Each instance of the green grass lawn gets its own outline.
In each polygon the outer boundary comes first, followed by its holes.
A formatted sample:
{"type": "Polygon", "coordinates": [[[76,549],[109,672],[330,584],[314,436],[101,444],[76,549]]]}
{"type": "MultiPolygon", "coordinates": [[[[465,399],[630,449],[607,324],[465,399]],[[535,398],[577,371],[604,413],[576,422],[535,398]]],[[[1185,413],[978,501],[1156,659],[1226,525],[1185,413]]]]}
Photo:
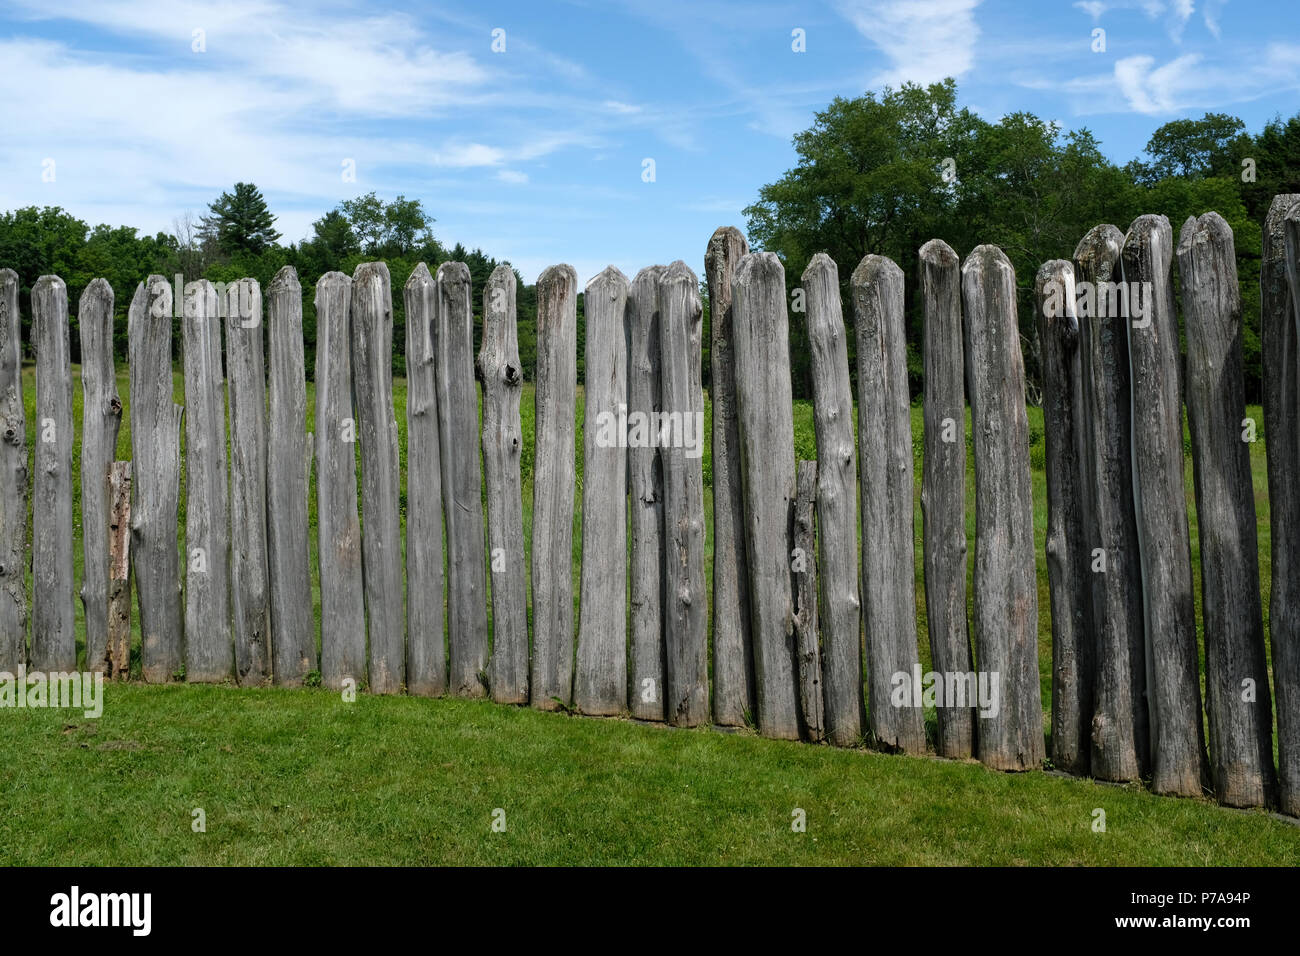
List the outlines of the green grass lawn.
{"type": "MultiPolygon", "coordinates": [[[[87,721],[79,711],[0,710],[0,750],[11,755],[11,771],[0,776],[0,863],[41,863],[714,863],[1293,864],[1300,860],[1300,829],[1265,814],[1229,811],[1205,801],[1153,797],[1138,787],[1114,787],[1040,773],[1000,775],[983,766],[762,740],[746,732],[678,731],[615,720],[588,720],[469,701],[361,697],[351,705],[324,691],[191,686],[152,687],[134,684],[109,686],[103,717],[87,721]],[[790,831],[794,808],[808,812],[807,833],[790,831]],[[191,831],[191,812],[200,807],[206,813],[207,833],[191,831]],[[505,810],[506,832],[490,830],[495,808],[505,810]],[[1106,833],[1092,832],[1095,809],[1106,811],[1106,833]]],[[[1029,409],[1039,589],[1040,668],[1045,732],[1050,728],[1050,620],[1043,544],[1046,508],[1041,410],[1029,409]]],[[[1261,438],[1252,448],[1266,623],[1270,564],[1262,414],[1252,407],[1261,438]]],[[[918,638],[922,665],[929,667],[921,560],[921,409],[912,411],[917,486],[916,533],[918,638]]],[[[533,406],[531,384],[523,400],[525,534],[531,536],[533,406]]],[[[796,454],[815,458],[811,403],[795,402],[796,454]]],[[[403,473],[405,469],[405,381],[394,381],[403,473]]],[[[117,455],[130,458],[129,399],[124,369],[118,387],[127,408],[117,455]]],[[[24,369],[29,451],[35,430],[33,371],[24,369]]],[[[315,485],[313,477],[309,535],[317,613],[315,485]]],[[[76,574],[82,573],[79,489],[74,500],[76,574]]],[[[580,507],[575,507],[574,601],[581,560],[580,507]]],[[[706,490],[706,571],[711,575],[712,502],[706,490]]],[[[1199,569],[1189,454],[1186,470],[1195,563],[1199,569]]],[[[974,540],[973,476],[968,472],[968,535],[974,540]]],[[[80,431],[82,389],[74,386],[74,418],[80,431]]],[[[579,506],[581,502],[581,390],[578,416],[579,506]]],[[[182,376],[176,372],[175,399],[184,405],[182,376]]],[[[314,391],[308,385],[308,428],[313,419],[314,391]]],[[[85,624],[77,601],[78,641],[85,624]]]]}

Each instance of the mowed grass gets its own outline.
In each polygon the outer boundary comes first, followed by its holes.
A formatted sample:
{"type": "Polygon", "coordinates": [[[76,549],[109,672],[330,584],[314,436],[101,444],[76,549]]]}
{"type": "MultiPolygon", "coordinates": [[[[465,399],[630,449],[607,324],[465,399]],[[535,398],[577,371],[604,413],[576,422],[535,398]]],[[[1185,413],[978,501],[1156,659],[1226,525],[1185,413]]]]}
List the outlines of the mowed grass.
{"type": "MultiPolygon", "coordinates": [[[[1300,829],[1265,814],[1224,810],[1207,801],[1155,798],[1137,786],[1115,787],[1039,773],[1008,775],[961,763],[763,740],[748,732],[676,731],[619,720],[592,720],[477,702],[360,696],[354,704],[324,691],[190,686],[152,687],[134,683],[109,686],[103,717],[93,721],[77,711],[0,710],[0,750],[13,755],[12,771],[0,778],[0,862],[27,864],[599,863],[1118,864],[1293,864],[1300,859],[1300,829]],[[807,833],[790,830],[796,807],[807,812],[807,833]],[[208,832],[192,832],[192,811],[203,809],[208,832]],[[1097,808],[1106,812],[1106,833],[1092,831],[1097,808]],[[490,829],[497,808],[505,812],[506,832],[490,829]]],[[[1040,670],[1045,732],[1050,729],[1051,634],[1044,551],[1046,505],[1041,410],[1029,409],[1039,593],[1040,670]]],[[[922,665],[929,667],[921,557],[921,408],[913,407],[918,642],[922,665]]],[[[1262,414],[1251,407],[1261,438],[1252,446],[1265,618],[1268,610],[1268,512],[1262,414]]],[[[533,393],[528,384],[523,397],[525,534],[531,536],[533,393]]],[[[575,606],[581,561],[582,394],[579,390],[573,569],[575,606]]],[[[796,455],[816,457],[811,402],[794,406],[796,455]]],[[[130,458],[129,397],[124,369],[117,383],[126,408],[117,457],[130,458]]],[[[405,380],[397,379],[394,388],[405,489],[405,380]]],[[[33,371],[24,369],[29,452],[36,438],[33,371]]],[[[313,475],[309,538],[317,615],[315,484],[313,475]]],[[[76,575],[81,576],[80,486],[74,490],[76,575]]],[[[711,576],[713,507],[706,488],[706,570],[711,576]]],[[[973,473],[968,453],[968,535],[974,555],[973,473]]],[[[1198,561],[1189,454],[1187,472],[1194,563],[1198,561]]],[[[74,416],[80,436],[82,389],[74,385],[74,416]]],[[[309,382],[307,428],[314,429],[314,391],[309,382]]],[[[175,400],[184,405],[182,376],[176,371],[175,400]]],[[[713,473],[707,447],[703,464],[707,486],[713,473]]],[[[183,547],[185,520],[182,495],[179,546],[183,547]]],[[[76,601],[79,649],[84,618],[76,601]]]]}

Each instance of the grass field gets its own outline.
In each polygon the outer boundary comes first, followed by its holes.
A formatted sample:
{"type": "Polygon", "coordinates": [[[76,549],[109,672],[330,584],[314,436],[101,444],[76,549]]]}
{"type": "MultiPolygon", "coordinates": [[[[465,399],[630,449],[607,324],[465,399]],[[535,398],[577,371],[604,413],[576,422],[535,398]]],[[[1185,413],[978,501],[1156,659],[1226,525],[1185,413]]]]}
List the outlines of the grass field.
{"type": "MultiPolygon", "coordinates": [[[[1004,776],[977,765],[762,740],[746,732],[676,731],[624,721],[580,719],[481,702],[361,697],[352,705],[325,691],[146,685],[109,686],[103,717],[88,721],[77,711],[0,710],[0,751],[11,754],[12,769],[0,778],[0,862],[30,864],[268,863],[716,863],[1293,864],[1300,860],[1300,829],[1263,813],[1230,812],[1206,801],[1155,798],[1137,786],[1117,787],[1037,773],[1004,776]],[[794,808],[807,811],[807,833],[791,832],[794,808]],[[207,832],[192,832],[192,812],[203,809],[207,832]],[[1106,833],[1092,831],[1096,809],[1106,813],[1106,833]],[[505,833],[490,828],[497,808],[505,811],[505,833]]],[[[1039,595],[1040,672],[1046,731],[1049,719],[1051,651],[1043,538],[1046,524],[1041,411],[1030,409],[1039,595]]],[[[1268,611],[1269,529],[1262,414],[1251,407],[1261,439],[1252,446],[1265,619],[1268,611]]],[[[525,532],[530,533],[533,393],[524,395],[525,532]]],[[[796,454],[815,458],[811,404],[799,401],[795,407],[796,454]]],[[[916,507],[918,633],[922,665],[929,665],[920,563],[921,517],[916,507]]],[[[29,450],[35,441],[34,388],[31,368],[24,370],[29,450]]],[[[118,384],[127,409],[117,454],[130,458],[129,399],[124,373],[118,384]]],[[[395,399],[405,468],[405,381],[395,381],[395,399]]],[[[919,500],[921,411],[912,413],[919,500]]],[[[575,509],[574,581],[580,568],[580,509],[575,509]]],[[[80,579],[80,503],[77,491],[75,561],[80,579]]],[[[973,478],[968,474],[968,533],[973,537],[973,478]]],[[[1186,474],[1195,553],[1190,455],[1186,474]]],[[[74,387],[75,420],[80,430],[81,389],[74,387]]],[[[315,564],[315,497],[309,538],[315,564]]],[[[175,374],[176,401],[184,404],[182,380],[175,374]]]]}

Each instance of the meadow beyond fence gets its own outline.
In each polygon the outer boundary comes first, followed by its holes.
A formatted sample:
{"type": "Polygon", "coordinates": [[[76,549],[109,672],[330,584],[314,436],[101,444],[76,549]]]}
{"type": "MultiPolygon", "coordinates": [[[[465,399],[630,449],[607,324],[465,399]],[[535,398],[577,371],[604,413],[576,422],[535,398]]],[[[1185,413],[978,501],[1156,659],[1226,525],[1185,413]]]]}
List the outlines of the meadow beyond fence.
{"type": "Polygon", "coordinates": [[[1045,262],[1035,278],[1033,315],[1021,321],[1013,265],[996,245],[958,253],[938,239],[921,247],[917,276],[876,254],[850,265],[816,254],[793,289],[777,256],[751,250],[736,228],[719,229],[705,247],[708,344],[697,275],[681,260],[627,277],[611,265],[584,287],[584,389],[578,391],[578,274],[563,264],[538,278],[534,430],[524,431],[514,270],[500,265],[480,291],[461,262],[416,268],[405,286],[406,426],[399,430],[392,375],[394,290],[382,261],[322,276],[315,289],[314,405],[309,402],[298,275],[288,266],[269,284],[141,281],[128,310],[129,395],[119,396],[113,353],[113,288],[92,281],[77,306],[84,410],[76,436],[67,290],[60,277],[42,276],[31,290],[34,422],[24,407],[18,275],[0,269],[0,704],[40,675],[88,670],[123,679],[324,687],[337,691],[465,697],[684,725],[754,726],[764,736],[977,760],[1003,771],[1057,770],[1300,816],[1300,195],[1278,195],[1266,220],[1262,263],[1263,423],[1246,414],[1234,235],[1216,212],[1187,220],[1177,238],[1164,216],[1091,229],[1070,259],[1045,262]],[[1022,342],[1039,350],[1042,372],[1051,702],[1046,722],[1040,678],[1038,550],[1022,342]],[[789,323],[807,324],[816,460],[797,460],[789,323]],[[903,299],[912,282],[923,311],[924,432],[914,448],[903,299]],[[1266,435],[1271,583],[1267,641],[1250,448],[1266,435]],[[173,315],[180,317],[184,404],[173,397],[173,315]],[[973,460],[973,548],[968,552],[968,452],[973,460]],[[1189,429],[1194,509],[1185,484],[1184,413],[1189,429]],[[79,493],[81,573],[76,575],[74,493],[79,493]],[[84,659],[78,655],[76,598],[84,604],[84,659]],[[116,456],[126,408],[131,460],[116,456]],[[856,341],[856,398],[848,365],[850,328],[856,341]],[[709,403],[701,385],[706,344],[712,368],[709,403]],[[921,534],[914,531],[919,451],[921,534]],[[483,328],[475,354],[475,292],[483,328]]]}

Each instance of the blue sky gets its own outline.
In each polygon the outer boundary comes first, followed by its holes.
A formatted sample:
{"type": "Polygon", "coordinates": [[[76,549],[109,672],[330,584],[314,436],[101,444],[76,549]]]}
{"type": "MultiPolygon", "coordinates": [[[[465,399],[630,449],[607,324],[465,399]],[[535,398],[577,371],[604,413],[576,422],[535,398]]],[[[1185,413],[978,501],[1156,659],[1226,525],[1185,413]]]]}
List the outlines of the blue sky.
{"type": "Polygon", "coordinates": [[[1094,131],[1113,160],[1132,159],[1161,122],[1214,110],[1238,114],[1253,132],[1274,116],[1300,112],[1300,21],[1297,0],[847,0],[823,4],[678,0],[530,3],[173,2],[166,0],[10,0],[0,6],[0,94],[7,107],[0,143],[0,210],[31,204],[59,205],[87,220],[165,231],[239,180],[262,187],[287,242],[308,236],[311,222],[345,198],[367,192],[420,198],[436,219],[435,234],[513,262],[530,282],[548,263],[570,261],[584,282],[612,262],[630,276],[644,265],[682,258],[699,272],[707,239],[717,225],[744,225],[741,209],[795,161],[790,139],[835,95],[854,96],[889,83],[957,78],[962,103],[991,120],[1017,109],[1094,131]],[[1105,29],[1106,51],[1093,52],[1093,29],[1105,29]],[[796,53],[795,30],[803,31],[805,51],[796,53]],[[654,181],[645,181],[646,160],[654,160],[654,181]]]}

